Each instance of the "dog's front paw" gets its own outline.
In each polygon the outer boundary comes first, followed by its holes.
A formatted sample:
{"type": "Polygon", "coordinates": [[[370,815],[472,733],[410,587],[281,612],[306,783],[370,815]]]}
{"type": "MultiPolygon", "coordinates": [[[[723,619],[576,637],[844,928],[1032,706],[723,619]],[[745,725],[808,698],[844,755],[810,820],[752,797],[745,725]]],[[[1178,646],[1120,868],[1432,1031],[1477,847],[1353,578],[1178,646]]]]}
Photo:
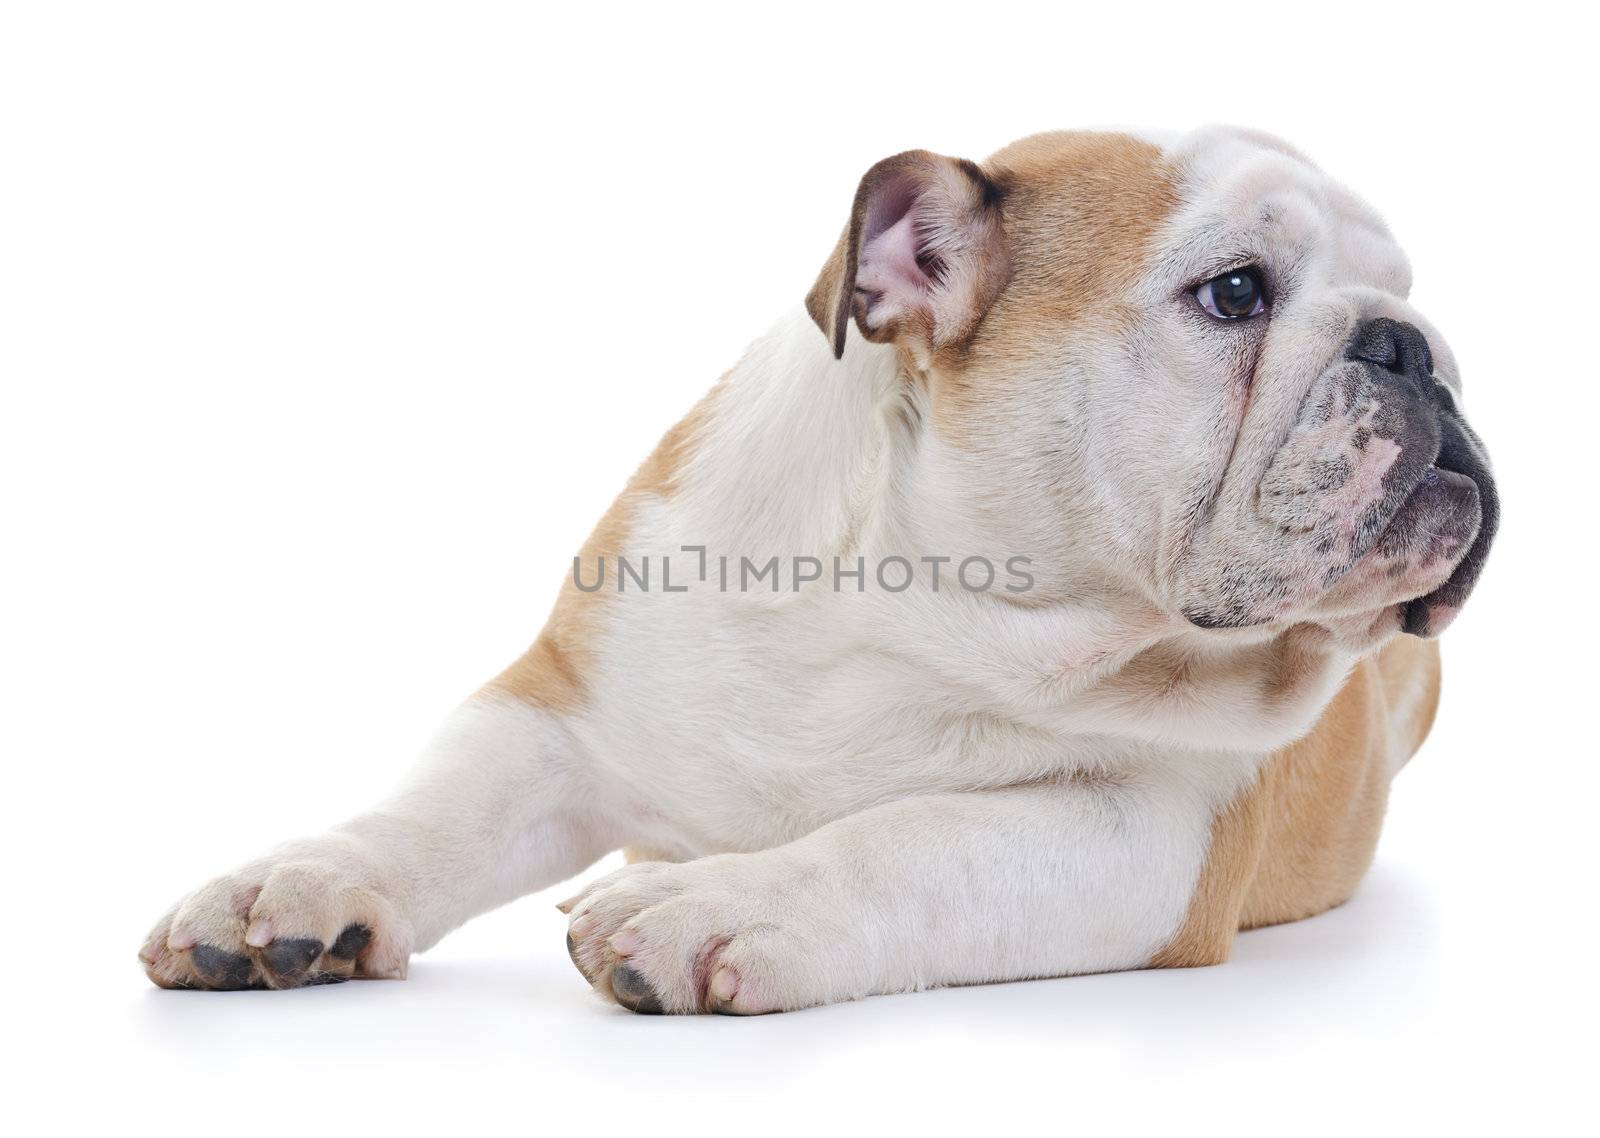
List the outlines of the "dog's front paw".
{"type": "Polygon", "coordinates": [[[578,969],[601,994],[638,1013],[712,1013],[747,1015],[800,1008],[868,994],[859,953],[852,950],[846,921],[816,874],[788,861],[778,850],[757,854],[720,855],[682,864],[644,863],[628,866],[594,883],[565,907],[571,913],[567,946],[578,969]]]}
{"type": "Polygon", "coordinates": [[[157,923],[138,954],[151,981],[161,987],[216,990],[293,988],[360,977],[403,978],[411,948],[412,934],[390,899],[392,892],[366,852],[351,838],[335,835],[290,846],[196,890],[157,923]]]}

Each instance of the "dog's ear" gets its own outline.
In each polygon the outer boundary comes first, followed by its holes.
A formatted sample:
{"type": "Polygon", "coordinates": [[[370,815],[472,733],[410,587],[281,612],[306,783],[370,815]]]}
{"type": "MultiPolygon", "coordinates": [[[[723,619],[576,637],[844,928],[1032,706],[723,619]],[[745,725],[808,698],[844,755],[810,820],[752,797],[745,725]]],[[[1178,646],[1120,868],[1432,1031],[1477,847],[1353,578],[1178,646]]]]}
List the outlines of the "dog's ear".
{"type": "Polygon", "coordinates": [[[909,151],[876,163],[860,181],[847,227],[806,299],[807,310],[831,343],[835,358],[842,357],[849,320],[853,317],[862,336],[873,342],[902,342],[926,354],[959,342],[970,333],[1009,278],[1009,258],[1000,218],[1000,191],[976,164],[923,151],[909,151]]]}

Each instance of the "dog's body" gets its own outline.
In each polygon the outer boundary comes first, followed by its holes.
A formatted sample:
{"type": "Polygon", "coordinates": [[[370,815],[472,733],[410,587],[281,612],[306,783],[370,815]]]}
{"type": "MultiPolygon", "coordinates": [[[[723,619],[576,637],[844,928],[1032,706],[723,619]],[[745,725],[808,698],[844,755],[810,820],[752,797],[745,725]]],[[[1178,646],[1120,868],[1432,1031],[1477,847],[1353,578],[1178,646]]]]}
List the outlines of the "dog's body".
{"type": "Polygon", "coordinates": [[[1121,135],[1045,135],[1014,144],[981,167],[916,152],[882,162],[861,183],[851,221],[805,306],[768,333],[661,444],[593,534],[534,648],[451,717],[406,791],[332,834],[291,845],[196,892],[159,924],[141,956],[163,986],[284,987],[341,975],[401,976],[408,958],[474,914],[564,878],[625,844],[646,856],[574,898],[569,948],[597,989],[636,1010],[761,1012],[935,985],[1222,961],[1237,929],[1310,916],[1346,899],[1371,860],[1390,778],[1426,734],[1439,691],[1435,635],[1459,607],[1481,567],[1498,512],[1485,458],[1455,408],[1456,368],[1406,300],[1410,271],[1376,216],[1283,145],[1236,131],[1156,143],[1121,135]],[[1250,315],[1246,262],[1274,282],[1250,315]]]}

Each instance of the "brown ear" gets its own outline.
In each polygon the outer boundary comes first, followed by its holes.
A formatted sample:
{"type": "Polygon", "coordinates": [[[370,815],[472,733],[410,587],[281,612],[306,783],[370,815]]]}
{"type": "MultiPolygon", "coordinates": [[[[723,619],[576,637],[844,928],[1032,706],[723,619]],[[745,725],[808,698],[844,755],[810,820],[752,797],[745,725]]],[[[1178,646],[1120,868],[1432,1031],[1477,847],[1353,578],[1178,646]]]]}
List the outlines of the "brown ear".
{"type": "Polygon", "coordinates": [[[925,354],[958,342],[970,333],[1009,277],[1009,258],[1000,221],[999,190],[974,163],[920,151],[909,151],[876,163],[859,183],[848,225],[805,301],[809,313],[830,341],[836,358],[842,356],[851,317],[866,340],[878,342],[901,341],[925,354]]]}

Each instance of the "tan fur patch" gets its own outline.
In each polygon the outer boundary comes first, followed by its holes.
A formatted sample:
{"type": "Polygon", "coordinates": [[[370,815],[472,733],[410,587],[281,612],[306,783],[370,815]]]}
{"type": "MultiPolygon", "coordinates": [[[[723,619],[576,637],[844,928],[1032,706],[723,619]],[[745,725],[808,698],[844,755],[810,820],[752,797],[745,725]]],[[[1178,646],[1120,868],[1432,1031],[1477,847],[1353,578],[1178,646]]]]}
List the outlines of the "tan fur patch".
{"type": "Polygon", "coordinates": [[[1357,666],[1309,734],[1273,755],[1251,787],[1217,816],[1213,824],[1211,846],[1186,917],[1173,939],[1150,960],[1153,967],[1201,966],[1226,960],[1235,931],[1301,919],[1341,904],[1351,896],[1370,863],[1376,845],[1392,774],[1419,747],[1432,721],[1439,690],[1438,644],[1403,636],[1357,666]]]}
{"type": "Polygon", "coordinates": [[[1038,318],[1071,322],[1091,306],[1097,307],[1129,291],[1140,276],[1153,237],[1178,202],[1174,183],[1158,147],[1126,135],[1110,133],[1055,132],[1031,136],[1012,144],[990,157],[982,166],[1002,192],[1002,221],[1013,254],[1012,279],[1004,294],[1005,316],[1012,319],[1038,318]]]}
{"type": "Polygon", "coordinates": [[[1266,825],[1265,813],[1270,796],[1261,791],[1265,772],[1257,781],[1217,816],[1213,823],[1209,851],[1183,924],[1173,938],[1151,958],[1149,967],[1197,967],[1225,961],[1238,928],[1238,913],[1255,876],[1261,855],[1266,825]]]}
{"type": "Polygon", "coordinates": [[[1043,352],[1056,355],[1064,337],[1084,328],[1113,333],[1130,315],[1118,303],[1140,277],[1157,232],[1178,201],[1174,181],[1158,147],[1121,133],[1055,132],[1026,137],[991,156],[981,167],[1000,190],[1002,226],[1011,254],[1011,278],[967,342],[935,358],[932,420],[947,438],[960,444],[966,423],[993,394],[993,387],[1043,352]]]}
{"type": "Polygon", "coordinates": [[[532,646],[516,661],[486,685],[485,692],[506,692],[527,702],[563,713],[582,705],[592,645],[614,586],[617,556],[626,554],[632,519],[640,501],[648,497],[670,498],[676,490],[678,477],[694,451],[697,438],[711,416],[722,385],[721,380],[693,409],[667,432],[599,522],[579,553],[586,582],[597,572],[598,558],[606,558],[606,585],[593,593],[580,590],[569,572],[548,621],[532,646]]]}

